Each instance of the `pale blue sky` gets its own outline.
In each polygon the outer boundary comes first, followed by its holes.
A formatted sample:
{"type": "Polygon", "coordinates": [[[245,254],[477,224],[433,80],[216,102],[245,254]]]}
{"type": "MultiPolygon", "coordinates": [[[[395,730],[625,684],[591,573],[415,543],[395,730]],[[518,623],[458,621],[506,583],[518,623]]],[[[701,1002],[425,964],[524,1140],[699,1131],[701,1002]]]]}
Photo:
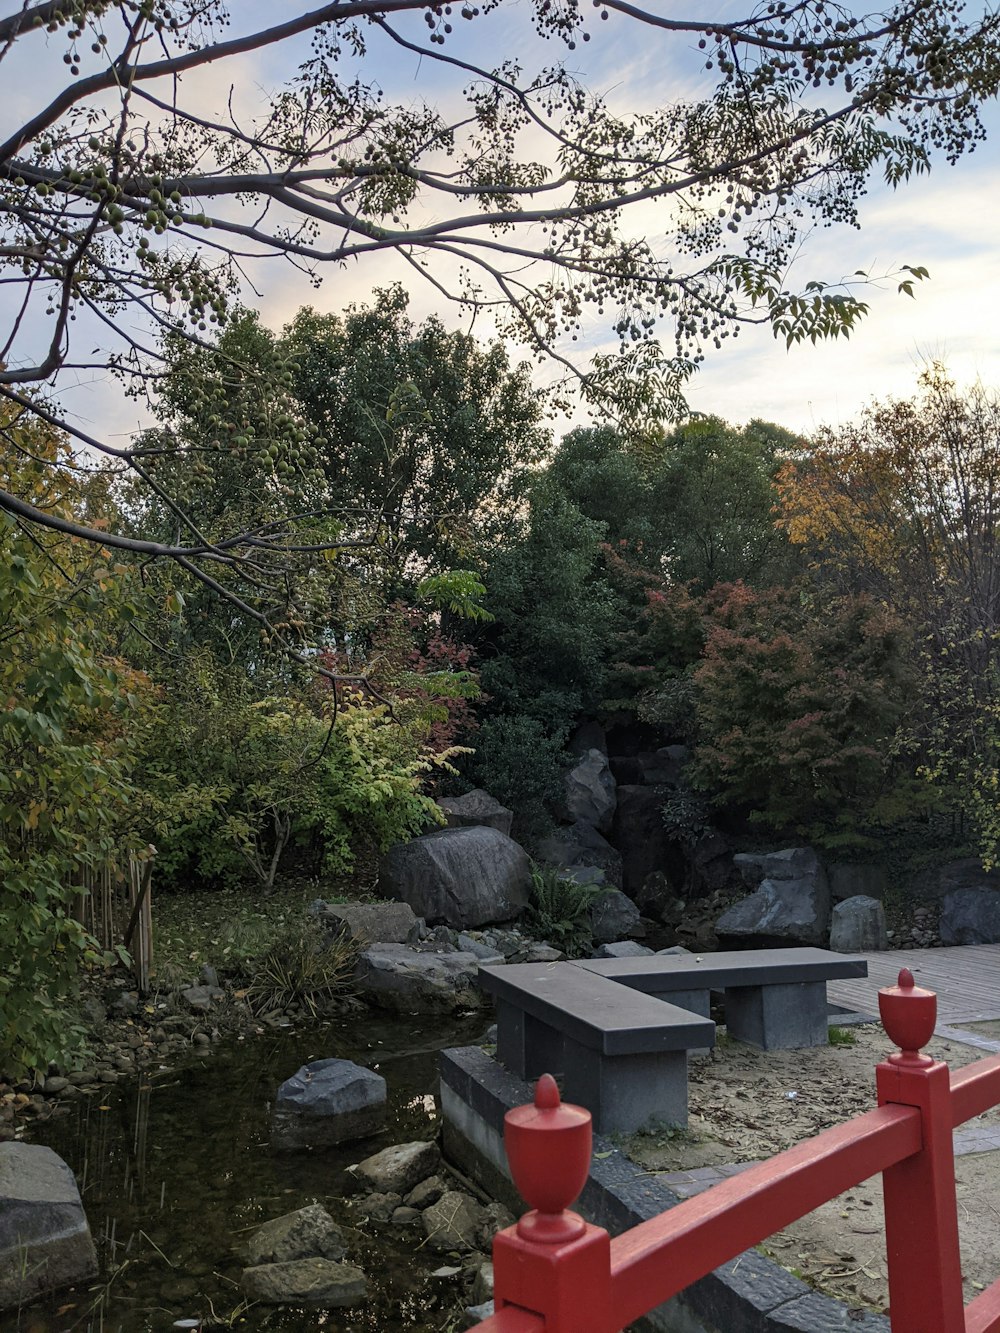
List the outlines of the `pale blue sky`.
{"type": "MultiPolygon", "coordinates": [[[[883,273],[904,263],[927,265],[932,278],[917,288],[915,301],[898,294],[892,281],[870,292],[872,313],[850,342],[785,349],[765,330],[745,330],[737,341],[712,354],[688,394],[692,407],[740,421],[762,415],[799,431],[852,418],[871,397],[912,392],[921,363],[933,356],[947,361],[961,382],[977,377],[1000,386],[995,320],[1000,303],[1000,267],[995,220],[1000,214],[1000,180],[996,140],[952,168],[938,163],[930,175],[895,192],[876,187],[862,207],[862,229],[825,229],[811,236],[798,267],[801,282],[817,275],[832,280],[863,268],[883,273]]],[[[640,109],[697,89],[701,77],[698,52],[677,41],[659,38],[622,20],[600,23],[594,14],[592,41],[570,56],[591,86],[609,95],[620,110],[640,109]]],[[[400,277],[412,292],[412,309],[418,317],[435,310],[456,324],[460,317],[427,287],[421,290],[407,265],[383,257],[330,273],[318,291],[281,263],[259,266],[253,276],[263,292],[259,305],[268,324],[281,325],[303,301],[329,311],[368,297],[373,287],[400,277]]],[[[234,66],[204,70],[187,80],[186,99],[205,107],[220,106],[236,73],[235,101],[246,113],[264,102],[293,64],[288,49],[275,48],[234,66]]],[[[455,37],[445,51],[486,65],[518,52],[530,37],[527,7],[516,0],[504,0],[495,14],[469,24],[455,18],[455,37]]],[[[374,42],[365,75],[378,81],[394,101],[456,99],[433,64],[374,42]]],[[[126,432],[140,422],[136,405],[122,402],[116,390],[100,382],[67,390],[65,401],[89,424],[126,432]]],[[[45,91],[44,60],[30,66],[7,63],[3,118],[6,124],[38,104],[45,91]]],[[[275,5],[248,0],[233,6],[240,28],[262,15],[270,22],[277,12],[275,5]]],[[[562,48],[529,39],[532,63],[557,60],[562,48]]],[[[62,43],[50,47],[52,85],[60,75],[62,43]]],[[[594,322],[588,332],[590,345],[603,345],[608,332],[594,322]]],[[[427,32],[416,16],[409,24],[412,34],[427,32]]],[[[1000,137],[1000,115],[992,111],[991,127],[1000,137]]],[[[641,224],[654,229],[657,217],[651,211],[641,224]]],[[[481,320],[475,330],[487,336],[490,326],[481,320]]]]}

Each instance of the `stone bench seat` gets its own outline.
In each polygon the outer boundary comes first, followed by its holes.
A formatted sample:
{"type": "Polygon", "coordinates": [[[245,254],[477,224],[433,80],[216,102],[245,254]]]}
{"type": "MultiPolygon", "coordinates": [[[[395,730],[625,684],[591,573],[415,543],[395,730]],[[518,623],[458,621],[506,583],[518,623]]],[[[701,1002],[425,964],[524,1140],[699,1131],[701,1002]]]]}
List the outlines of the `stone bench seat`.
{"type": "Polygon", "coordinates": [[[826,984],[829,979],[867,977],[867,962],[863,957],[843,955],[812,947],[725,951],[701,955],[674,954],[603,960],[578,960],[568,965],[651,996],[659,997],[707,1018],[712,990],[723,990],[727,1032],[733,1037],[763,1049],[792,1049],[827,1044],[827,1017],[826,984]]]}
{"type": "Polygon", "coordinates": [[[495,997],[497,1010],[497,1057],[504,1066],[528,1080],[547,1072],[562,1076],[565,1099],[589,1107],[599,1132],[632,1132],[653,1120],[685,1125],[687,1117],[687,1051],[714,1045],[715,1026],[711,1019],[570,963],[526,964],[480,967],[480,984],[495,997]]]}

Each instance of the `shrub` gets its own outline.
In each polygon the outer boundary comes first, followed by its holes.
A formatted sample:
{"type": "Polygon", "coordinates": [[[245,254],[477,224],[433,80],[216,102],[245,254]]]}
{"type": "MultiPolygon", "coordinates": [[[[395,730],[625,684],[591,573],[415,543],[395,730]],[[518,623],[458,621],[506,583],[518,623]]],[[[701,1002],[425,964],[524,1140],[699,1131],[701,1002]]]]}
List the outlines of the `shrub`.
{"type": "Polygon", "coordinates": [[[564,877],[556,869],[535,865],[532,870],[532,881],[529,906],[524,917],[524,929],[535,938],[552,943],[572,957],[590,951],[593,941],[590,914],[591,905],[605,891],[602,886],[580,884],[571,878],[564,877]]]}
{"type": "Polygon", "coordinates": [[[247,1001],[256,1014],[264,1014],[287,1008],[297,1003],[315,1017],[330,1000],[348,991],[358,952],[357,944],[342,935],[329,933],[308,919],[292,920],[278,933],[265,953],[257,960],[254,979],[247,992],[247,1001]]]}

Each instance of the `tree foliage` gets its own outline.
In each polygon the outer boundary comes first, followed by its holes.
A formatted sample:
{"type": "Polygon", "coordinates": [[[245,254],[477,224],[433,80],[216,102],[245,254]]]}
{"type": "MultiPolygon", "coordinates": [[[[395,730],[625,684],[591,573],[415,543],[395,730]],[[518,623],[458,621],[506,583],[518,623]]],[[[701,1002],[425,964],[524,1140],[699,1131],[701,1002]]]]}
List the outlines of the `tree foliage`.
{"type": "MultiPolygon", "coordinates": [[[[79,970],[84,961],[98,961],[97,949],[71,911],[91,873],[121,862],[129,850],[123,834],[130,789],[130,720],[144,681],[107,652],[107,631],[122,578],[97,551],[88,551],[67,538],[41,536],[6,513],[0,517],[0,925],[0,1069],[44,1069],[79,1038],[72,1021],[79,970]]],[[[64,514],[80,503],[64,448],[29,421],[8,419],[7,429],[25,456],[15,470],[0,460],[4,483],[17,485],[50,513],[64,514]]]]}
{"type": "Polygon", "coordinates": [[[919,394],[911,401],[889,401],[869,407],[856,426],[825,432],[787,466],[783,479],[783,502],[789,534],[811,558],[817,578],[830,585],[865,590],[913,627],[922,706],[913,719],[913,750],[949,805],[967,814],[990,860],[1000,846],[1000,826],[995,815],[1000,763],[1000,734],[996,728],[1000,698],[1000,567],[996,558],[1000,527],[1000,399],[980,385],[961,393],[939,365],[923,373],[919,394]]]}
{"type": "MultiPolygon", "coordinates": [[[[54,397],[29,396],[74,376],[113,373],[141,397],[162,373],[157,334],[201,344],[277,261],[287,261],[317,280],[390,254],[468,312],[488,311],[500,328],[540,356],[553,356],[594,401],[644,421],[677,412],[684,382],[709,349],[749,322],[765,323],[787,342],[848,334],[867,309],[851,283],[790,285],[787,266],[814,223],[856,223],[860,198],[874,175],[896,184],[926,169],[935,154],[952,161],[984,135],[978,109],[998,88],[997,30],[993,14],[967,15],[959,0],[914,0],[869,13],[815,0],[758,7],[743,19],[692,11],[668,15],[612,0],[592,12],[578,3],[536,0],[513,19],[517,50],[496,63],[475,54],[509,46],[508,6],[465,4],[455,11],[410,0],[284,5],[275,21],[257,26],[251,5],[228,12],[221,0],[35,0],[0,15],[0,53],[21,114],[0,145],[0,256],[12,313],[0,343],[0,393],[121,470],[130,471],[177,519],[169,537],[94,529],[82,511],[56,516],[14,483],[0,494],[0,508],[27,521],[153,558],[171,556],[217,591],[230,592],[219,570],[251,575],[262,548],[279,541],[273,523],[237,512],[223,533],[208,537],[188,510],[182,476],[158,493],[143,441],[123,444],[82,426],[54,397]],[[702,84],[691,96],[658,107],[628,108],[583,86],[570,71],[578,47],[607,31],[656,48],[662,65],[696,49],[702,84]],[[260,109],[198,94],[198,76],[209,70],[212,89],[254,87],[243,61],[284,56],[288,65],[260,109]],[[376,82],[394,55],[431,72],[428,97],[386,97],[376,82]],[[590,311],[609,322],[619,350],[575,364],[564,350],[590,330],[590,311]]],[[[259,442],[238,429],[173,443],[189,474],[262,453],[259,442]]],[[[266,453],[280,481],[311,467],[311,443],[277,396],[266,453]]],[[[927,273],[909,264],[903,286],[927,273]]]]}

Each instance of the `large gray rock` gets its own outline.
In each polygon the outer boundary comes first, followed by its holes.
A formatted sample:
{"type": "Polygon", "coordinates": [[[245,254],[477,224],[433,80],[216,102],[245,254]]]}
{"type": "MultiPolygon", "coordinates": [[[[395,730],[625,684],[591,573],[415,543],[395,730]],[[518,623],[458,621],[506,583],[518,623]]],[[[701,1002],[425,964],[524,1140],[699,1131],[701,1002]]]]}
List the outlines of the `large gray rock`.
{"type": "Polygon", "coordinates": [[[67,1164],[48,1147],[17,1142],[0,1144],[0,1310],[28,1305],[43,1293],[90,1280],[97,1272],[96,1253],[74,1176],[67,1164]]]}
{"type": "Polygon", "coordinates": [[[594,748],[589,750],[565,776],[565,805],[570,821],[592,826],[604,835],[610,833],[617,804],[616,783],[609,766],[607,757],[600,749],[594,748]]]}
{"type": "Polygon", "coordinates": [[[812,873],[799,878],[765,879],[754,893],[729,908],[716,922],[715,929],[722,947],[765,947],[785,944],[822,946],[826,944],[832,908],[826,875],[817,862],[812,873]]]}
{"type": "Polygon", "coordinates": [[[435,1143],[421,1140],[403,1144],[392,1145],[350,1168],[352,1175],[371,1190],[376,1192],[406,1195],[419,1183],[434,1175],[440,1164],[440,1152],[435,1143]]]}
{"type": "Polygon", "coordinates": [[[560,828],[540,842],[537,849],[538,861],[565,870],[583,867],[594,867],[603,871],[608,882],[618,887],[622,884],[622,857],[594,826],[578,822],[571,826],[560,828]]]}
{"type": "Polygon", "coordinates": [[[740,873],[746,885],[752,889],[758,888],[764,880],[778,881],[797,880],[814,876],[826,878],[821,864],[814,850],[808,847],[800,847],[760,853],[740,853],[733,856],[733,864],[740,873]]]}
{"type": "Polygon", "coordinates": [[[333,904],[318,902],[313,905],[318,923],[363,945],[377,943],[413,943],[420,937],[420,922],[408,903],[387,901],[379,903],[357,903],[333,904]]]}
{"type": "Polygon", "coordinates": [[[828,871],[832,898],[835,903],[859,896],[878,899],[883,899],[887,886],[887,876],[884,867],[868,863],[837,863],[829,866],[828,871]]]}
{"type": "Polygon", "coordinates": [[[272,1144],[286,1150],[310,1147],[325,1147],[369,1136],[380,1131],[384,1125],[386,1112],[386,1083],[380,1074],[346,1060],[332,1058],[309,1062],[279,1086],[272,1114],[272,1144]]]}
{"type": "Polygon", "coordinates": [[[886,950],[888,946],[885,913],[881,901],[870,896],[856,895],[833,906],[829,946],[832,951],[843,953],[886,950]]]}
{"type": "Polygon", "coordinates": [[[620,785],[612,839],[622,854],[622,878],[618,883],[631,898],[639,893],[648,877],[655,872],[662,871],[680,879],[676,872],[680,864],[679,848],[669,836],[663,822],[662,811],[668,788],[639,785],[620,785]]]}
{"type": "Polygon", "coordinates": [[[406,902],[429,923],[443,922],[462,930],[517,918],[528,904],[531,879],[529,856],[518,844],[493,827],[464,827],[440,830],[392,847],[380,863],[380,890],[385,896],[406,902]]]}
{"type": "Polygon", "coordinates": [[[241,1257],[247,1266],[253,1267],[317,1257],[340,1261],[346,1252],[342,1234],[325,1208],[317,1202],[267,1222],[253,1233],[242,1249],[241,1257]]]}
{"type": "Polygon", "coordinates": [[[511,832],[513,812],[484,790],[474,789],[460,796],[439,799],[438,804],[446,816],[449,827],[491,827],[508,837],[511,832]]]}
{"type": "Polygon", "coordinates": [[[426,1013],[450,1013],[456,1008],[480,1007],[488,1001],[476,983],[480,959],[471,952],[438,952],[401,945],[375,945],[361,954],[355,968],[354,983],[357,993],[379,1007],[399,1014],[426,1013]]]}
{"type": "Polygon", "coordinates": [[[639,911],[634,902],[619,890],[608,890],[592,903],[589,910],[592,934],[595,942],[608,944],[634,935],[644,933],[639,911]]]}
{"type": "Polygon", "coordinates": [[[357,1267],[321,1258],[308,1258],[289,1262],[263,1265],[246,1269],[242,1276],[242,1288],[248,1300],[275,1305],[290,1305],[313,1309],[329,1309],[355,1306],[367,1299],[366,1275],[357,1267]]]}
{"type": "Polygon", "coordinates": [[[947,945],[987,944],[1000,942],[1000,891],[984,887],[956,888],[942,898],[939,933],[942,944],[947,945]]]}

